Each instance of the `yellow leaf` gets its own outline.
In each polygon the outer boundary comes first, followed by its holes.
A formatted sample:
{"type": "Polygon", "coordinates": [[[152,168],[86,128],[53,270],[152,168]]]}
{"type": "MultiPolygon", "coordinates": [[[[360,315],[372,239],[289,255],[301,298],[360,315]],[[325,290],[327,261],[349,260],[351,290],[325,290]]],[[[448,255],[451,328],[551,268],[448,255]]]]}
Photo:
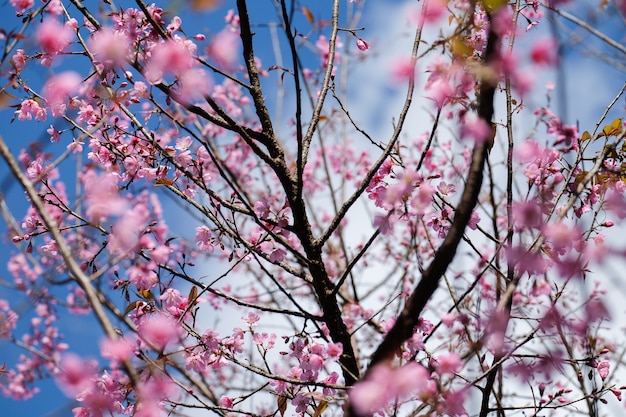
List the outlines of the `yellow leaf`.
{"type": "Polygon", "coordinates": [[[141,290],[143,291],[139,291],[139,295],[141,295],[144,299],[149,300],[154,300],[153,294],[148,290],[141,290]]]}
{"type": "Polygon", "coordinates": [[[451,52],[457,57],[466,58],[470,56],[473,52],[473,48],[472,48],[466,43],[464,39],[460,38],[459,36],[455,36],[452,40],[451,48],[451,52]]]}
{"type": "Polygon", "coordinates": [[[219,6],[220,1],[218,0],[191,0],[191,6],[194,10],[199,11],[205,11],[209,10],[214,9],[219,6]]]}
{"type": "Polygon", "coordinates": [[[508,0],[483,0],[482,2],[485,10],[488,12],[492,12],[502,6],[503,6],[508,3],[508,0]]]}
{"type": "Polygon", "coordinates": [[[592,138],[589,132],[588,131],[584,131],[581,137],[581,141],[583,142],[591,139],[592,138]]]}
{"type": "Polygon", "coordinates": [[[615,135],[615,136],[619,135],[622,131],[622,120],[621,118],[617,118],[610,124],[603,127],[603,132],[604,136],[610,136],[615,135]]]}
{"type": "Polygon", "coordinates": [[[307,7],[303,6],[301,9],[303,14],[304,14],[309,23],[312,24],[315,22],[315,19],[311,11],[307,7]]]}
{"type": "Polygon", "coordinates": [[[325,411],[328,406],[328,402],[324,400],[319,403],[314,412],[313,417],[318,417],[325,411]]]}

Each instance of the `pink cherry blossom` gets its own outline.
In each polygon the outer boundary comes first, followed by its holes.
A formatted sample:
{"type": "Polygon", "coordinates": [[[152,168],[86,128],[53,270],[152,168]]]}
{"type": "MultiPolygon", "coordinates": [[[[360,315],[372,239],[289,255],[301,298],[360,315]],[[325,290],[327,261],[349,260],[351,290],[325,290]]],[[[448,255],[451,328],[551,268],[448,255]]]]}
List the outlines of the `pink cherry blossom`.
{"type": "Polygon", "coordinates": [[[226,28],[211,38],[210,43],[207,48],[207,54],[217,65],[217,66],[226,70],[233,70],[236,66],[239,55],[239,47],[238,34],[230,28],[226,28]]]}
{"type": "Polygon", "coordinates": [[[122,215],[114,225],[113,225],[107,248],[111,254],[124,254],[135,249],[139,241],[140,235],[146,223],[145,219],[139,211],[135,209],[122,215]]]}
{"type": "Polygon", "coordinates": [[[37,101],[30,99],[28,99],[23,101],[19,107],[15,112],[19,120],[23,121],[28,120],[32,120],[34,115],[36,121],[44,121],[47,116],[47,112],[45,108],[41,107],[37,101]]]}
{"type": "Polygon", "coordinates": [[[445,14],[447,10],[447,1],[443,0],[430,0],[421,5],[421,9],[416,12],[414,12],[416,16],[412,19],[416,24],[420,25],[425,23],[429,24],[433,24],[440,20],[445,14]]]}
{"type": "Polygon", "coordinates": [[[154,313],[156,314],[147,315],[143,317],[139,324],[140,336],[149,346],[161,351],[165,349],[169,344],[176,341],[180,336],[180,331],[181,329],[179,323],[171,317],[160,313],[154,313]]]}
{"type": "Polygon", "coordinates": [[[21,72],[24,68],[27,58],[27,57],[24,50],[22,49],[17,49],[15,53],[12,57],[11,59],[14,65],[17,72],[21,72]]]}
{"type": "Polygon", "coordinates": [[[85,360],[74,354],[68,353],[62,357],[60,364],[60,370],[56,378],[57,383],[64,392],[69,396],[73,396],[89,388],[94,383],[96,367],[94,362],[85,360]]]}
{"type": "Polygon", "coordinates": [[[234,402],[232,398],[225,396],[221,396],[219,400],[219,405],[226,408],[232,408],[234,404],[234,402]]]}
{"type": "Polygon", "coordinates": [[[197,246],[203,251],[208,251],[206,252],[213,253],[214,247],[212,236],[212,231],[206,226],[200,226],[195,229],[196,233],[195,237],[197,242],[197,246]]]}
{"type": "Polygon", "coordinates": [[[551,38],[545,38],[534,42],[530,53],[530,57],[535,64],[543,66],[551,66],[556,64],[558,59],[558,46],[555,41],[551,38]]]}
{"type": "Polygon", "coordinates": [[[465,117],[463,122],[461,126],[461,136],[477,142],[482,142],[490,140],[492,133],[492,127],[482,119],[478,117],[474,114],[470,114],[465,117]]]}
{"type": "Polygon", "coordinates": [[[45,53],[52,55],[59,54],[65,51],[71,42],[73,37],[73,33],[54,18],[45,18],[39,27],[37,33],[36,38],[39,44],[45,53]]]}
{"type": "Polygon", "coordinates": [[[96,60],[101,63],[107,68],[111,68],[123,65],[128,58],[130,51],[130,44],[127,35],[123,32],[115,30],[111,28],[102,28],[93,34],[89,43],[91,50],[96,60]]]}
{"type": "Polygon", "coordinates": [[[110,216],[122,213],[127,207],[126,203],[119,195],[117,185],[120,179],[114,174],[106,174],[99,176],[93,171],[88,171],[84,176],[85,189],[87,209],[86,214],[89,218],[96,222],[101,221],[110,216]]]}
{"type": "Polygon", "coordinates": [[[151,56],[144,70],[144,74],[147,80],[152,84],[157,84],[161,82],[165,74],[171,74],[178,76],[189,70],[193,67],[195,62],[193,54],[194,50],[190,45],[181,40],[169,39],[154,46],[151,51],[151,56]]]}
{"type": "Polygon", "coordinates": [[[596,368],[602,380],[604,380],[608,377],[610,369],[610,365],[608,361],[604,360],[606,361],[601,361],[597,366],[596,368]]]}
{"type": "Polygon", "coordinates": [[[397,57],[391,60],[390,70],[392,78],[394,82],[398,82],[407,80],[415,80],[415,64],[410,57],[397,57]]]}
{"type": "Polygon", "coordinates": [[[10,0],[10,4],[15,8],[16,12],[16,13],[21,14],[28,9],[29,9],[34,6],[34,0],[10,0]]]}
{"type": "Polygon", "coordinates": [[[120,338],[116,340],[112,340],[109,338],[104,338],[100,343],[100,350],[103,357],[108,358],[112,360],[118,361],[122,361],[129,360],[133,354],[135,350],[135,348],[131,342],[125,338],[120,338]]]}
{"type": "Polygon", "coordinates": [[[450,84],[449,81],[442,78],[440,78],[427,85],[427,93],[426,97],[434,102],[437,108],[442,108],[446,104],[450,102],[454,94],[454,90],[450,84]]]}
{"type": "Polygon", "coordinates": [[[63,112],[59,113],[59,106],[64,105],[71,96],[71,95],[77,91],[82,82],[82,78],[75,72],[71,71],[67,71],[50,78],[43,87],[43,94],[48,104],[53,110],[53,116],[58,117],[65,113],[64,112],[65,108],[63,106],[63,112]]]}
{"type": "Polygon", "coordinates": [[[349,392],[349,396],[351,404],[359,415],[369,415],[381,411],[389,402],[395,398],[405,396],[420,389],[425,387],[429,377],[428,371],[423,367],[415,363],[411,363],[402,367],[396,369],[392,369],[384,365],[376,365],[370,372],[366,379],[356,384],[349,392]]]}
{"type": "Polygon", "coordinates": [[[193,68],[182,72],[178,78],[179,84],[176,94],[176,99],[185,104],[189,104],[196,100],[202,100],[211,93],[212,83],[210,75],[204,70],[199,68],[193,68]]]}
{"type": "Polygon", "coordinates": [[[435,360],[436,364],[435,364],[437,372],[441,375],[452,374],[459,371],[462,367],[462,363],[460,357],[455,353],[451,353],[447,354],[438,355],[435,360]]]}

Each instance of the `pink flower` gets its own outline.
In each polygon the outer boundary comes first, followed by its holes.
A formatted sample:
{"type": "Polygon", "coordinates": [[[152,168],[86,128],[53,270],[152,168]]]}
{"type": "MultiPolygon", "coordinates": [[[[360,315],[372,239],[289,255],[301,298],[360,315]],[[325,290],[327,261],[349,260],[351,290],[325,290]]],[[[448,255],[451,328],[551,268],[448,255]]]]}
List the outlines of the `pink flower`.
{"type": "Polygon", "coordinates": [[[605,360],[601,362],[597,365],[597,369],[600,376],[602,380],[605,380],[608,376],[610,370],[610,366],[609,362],[605,360]]]}
{"type": "Polygon", "coordinates": [[[180,324],[174,319],[161,313],[157,313],[144,316],[139,324],[138,328],[140,337],[154,348],[163,352],[167,345],[177,340],[180,335],[180,324]]]}
{"type": "Polygon", "coordinates": [[[551,38],[544,38],[546,39],[541,39],[535,42],[534,43],[531,49],[530,56],[533,62],[534,63],[541,66],[551,66],[556,64],[558,60],[558,46],[555,41],[551,38]]]}
{"type": "Polygon", "coordinates": [[[506,249],[506,254],[508,262],[514,265],[518,269],[520,273],[526,272],[530,274],[542,274],[546,272],[549,266],[546,260],[540,252],[529,251],[528,249],[522,246],[514,246],[506,249]]]}
{"type": "Polygon", "coordinates": [[[63,25],[53,18],[46,18],[39,26],[36,36],[37,41],[45,53],[53,55],[61,53],[68,47],[72,39],[73,33],[63,25]]]}
{"type": "Polygon", "coordinates": [[[299,393],[292,399],[291,403],[296,407],[296,413],[299,413],[304,414],[311,400],[311,398],[303,395],[304,394],[299,393]]]}
{"type": "Polygon", "coordinates": [[[166,398],[171,399],[176,396],[176,387],[173,381],[167,376],[161,373],[154,372],[148,380],[140,384],[137,388],[138,395],[141,400],[133,414],[136,417],[147,417],[160,416],[165,414],[160,401],[166,398]]]}
{"type": "Polygon", "coordinates": [[[242,317],[242,320],[249,326],[255,326],[258,321],[260,320],[260,316],[256,313],[252,312],[248,312],[248,316],[242,317]]]}
{"type": "Polygon", "coordinates": [[[329,343],[327,347],[327,352],[328,356],[334,360],[338,360],[340,356],[343,352],[343,345],[340,343],[329,343]]]}
{"type": "Polygon", "coordinates": [[[450,354],[439,355],[436,359],[436,368],[437,372],[441,375],[449,374],[453,374],[461,369],[462,363],[460,357],[455,353],[448,353],[450,354]]]}
{"type": "Polygon", "coordinates": [[[428,84],[426,88],[427,92],[426,98],[432,100],[438,108],[441,108],[450,101],[453,95],[454,91],[449,82],[443,78],[439,78],[428,84]]]}
{"type": "Polygon", "coordinates": [[[51,126],[47,129],[47,133],[51,135],[50,137],[50,141],[53,143],[57,143],[60,141],[60,137],[61,131],[59,131],[53,126],[55,125],[49,125],[51,126]]]}
{"type": "Polygon", "coordinates": [[[34,0],[10,0],[10,4],[15,8],[17,14],[22,14],[25,10],[29,9],[34,6],[34,0]]]}
{"type": "Polygon", "coordinates": [[[232,408],[234,404],[233,399],[229,397],[225,396],[221,396],[219,400],[219,405],[222,407],[228,408],[232,408]]]}
{"type": "Polygon", "coordinates": [[[540,228],[543,223],[542,205],[534,201],[528,201],[526,202],[514,202],[512,207],[515,230],[520,231],[526,228],[540,228]]]}
{"type": "Polygon", "coordinates": [[[396,57],[392,62],[391,74],[392,74],[393,81],[398,82],[403,81],[407,79],[411,81],[415,79],[415,65],[411,58],[403,57],[396,57]]]}
{"type": "Polygon", "coordinates": [[[283,248],[279,247],[275,247],[271,252],[269,255],[269,258],[270,262],[277,263],[283,262],[285,258],[286,252],[283,248]]]}
{"type": "Polygon", "coordinates": [[[179,87],[176,93],[176,99],[184,104],[189,104],[195,100],[202,99],[210,93],[212,85],[212,80],[209,74],[205,70],[197,68],[193,68],[183,72],[178,78],[179,82],[179,87]]]}
{"type": "Polygon", "coordinates": [[[162,81],[163,75],[168,73],[177,76],[192,68],[195,62],[192,52],[189,46],[183,42],[172,39],[156,44],[151,51],[151,57],[144,70],[144,75],[150,84],[158,84],[162,81]]]}
{"type": "Polygon", "coordinates": [[[23,69],[25,65],[27,57],[23,49],[17,49],[15,54],[13,55],[12,59],[13,65],[14,65],[17,72],[21,72],[23,69]]]}
{"type": "MultiPolygon", "coordinates": [[[[315,45],[322,56],[322,64],[324,68],[328,66],[328,62],[330,54],[330,43],[325,35],[320,35],[318,39],[315,44],[315,45]]],[[[340,39],[336,39],[335,45],[334,62],[338,62],[340,59],[340,55],[338,51],[342,46],[340,39]]]]}
{"type": "Polygon", "coordinates": [[[465,117],[461,126],[461,136],[478,142],[488,141],[492,136],[492,127],[482,119],[478,117],[472,113],[465,117]]]}
{"type": "Polygon", "coordinates": [[[136,206],[134,210],[122,215],[112,228],[112,231],[109,237],[109,242],[107,248],[111,254],[123,254],[134,250],[139,242],[139,238],[145,225],[145,220],[141,213],[137,211],[136,206]]]}
{"type": "Polygon", "coordinates": [[[27,99],[22,102],[19,107],[14,113],[17,114],[18,120],[22,121],[27,120],[31,120],[34,115],[37,121],[44,121],[47,116],[47,111],[39,105],[39,103],[31,99],[27,99]]]}
{"type": "Polygon", "coordinates": [[[116,340],[112,340],[109,338],[104,338],[100,343],[100,350],[103,357],[106,358],[117,361],[122,361],[130,359],[135,349],[132,343],[128,340],[124,338],[119,338],[116,340]]]}
{"type": "Polygon", "coordinates": [[[119,177],[115,173],[105,174],[99,176],[93,171],[87,171],[82,178],[85,189],[86,198],[85,199],[87,208],[85,213],[89,219],[97,223],[102,221],[112,215],[116,215],[122,213],[127,207],[126,201],[119,196],[118,185],[119,177]]]}
{"type": "Polygon", "coordinates": [[[205,251],[212,253],[214,249],[213,241],[212,236],[212,231],[206,226],[200,226],[195,229],[196,231],[195,237],[196,239],[196,243],[200,250],[205,251]]]}
{"type": "Polygon", "coordinates": [[[415,19],[417,24],[430,23],[435,23],[443,17],[447,10],[447,0],[430,0],[423,5],[421,11],[417,13],[417,18],[415,19]]]}
{"type": "Polygon", "coordinates": [[[102,28],[93,34],[90,44],[90,48],[97,61],[103,64],[106,68],[110,68],[123,65],[125,63],[130,50],[129,38],[122,32],[116,31],[110,28],[102,28]]]}
{"type": "Polygon", "coordinates": [[[441,320],[441,321],[446,327],[451,328],[454,324],[458,317],[458,313],[446,313],[442,315],[441,320]]]}
{"type": "Polygon", "coordinates": [[[232,70],[235,68],[239,54],[239,39],[237,33],[230,29],[226,29],[212,37],[206,52],[210,58],[215,61],[218,67],[228,70],[232,70]]]}
{"type": "Polygon", "coordinates": [[[371,369],[368,375],[365,379],[353,386],[349,393],[350,401],[358,415],[370,415],[383,409],[392,399],[405,396],[416,391],[420,391],[426,388],[429,380],[429,373],[424,367],[414,362],[406,365],[400,368],[392,369],[385,365],[377,365],[371,369]]]}
{"type": "Polygon", "coordinates": [[[94,382],[96,375],[96,368],[93,362],[87,361],[72,353],[68,353],[62,356],[60,363],[60,372],[56,378],[57,384],[68,396],[73,397],[91,386],[94,382]]]}
{"type": "Polygon", "coordinates": [[[65,103],[72,94],[77,91],[82,82],[82,79],[76,72],[68,71],[52,77],[45,83],[42,94],[46,99],[48,105],[54,108],[65,103]]]}

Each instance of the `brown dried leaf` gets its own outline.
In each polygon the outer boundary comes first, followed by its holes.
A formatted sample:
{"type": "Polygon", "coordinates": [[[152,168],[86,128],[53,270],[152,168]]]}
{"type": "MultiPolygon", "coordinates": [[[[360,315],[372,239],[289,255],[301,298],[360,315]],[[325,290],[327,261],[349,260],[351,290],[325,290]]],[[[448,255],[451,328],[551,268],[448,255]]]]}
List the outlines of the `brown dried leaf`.
{"type": "Polygon", "coordinates": [[[311,11],[307,7],[303,6],[301,9],[306,18],[310,24],[314,24],[315,20],[315,19],[311,11]]]}
{"type": "Polygon", "coordinates": [[[220,2],[219,0],[191,0],[191,6],[194,10],[199,11],[205,11],[214,9],[218,7],[220,2]]]}
{"type": "Polygon", "coordinates": [[[157,178],[155,182],[155,186],[165,185],[169,186],[173,185],[175,181],[173,179],[167,178],[157,178]]]}
{"type": "Polygon", "coordinates": [[[198,296],[198,287],[194,285],[190,290],[188,297],[188,304],[192,306],[198,296]]]}
{"type": "Polygon", "coordinates": [[[136,308],[137,306],[141,301],[139,300],[135,300],[127,306],[124,312],[124,315],[126,315],[136,308]]]}
{"type": "Polygon", "coordinates": [[[287,399],[286,397],[281,395],[277,397],[277,402],[278,410],[280,413],[281,417],[285,417],[284,416],[287,406],[287,399]]]}

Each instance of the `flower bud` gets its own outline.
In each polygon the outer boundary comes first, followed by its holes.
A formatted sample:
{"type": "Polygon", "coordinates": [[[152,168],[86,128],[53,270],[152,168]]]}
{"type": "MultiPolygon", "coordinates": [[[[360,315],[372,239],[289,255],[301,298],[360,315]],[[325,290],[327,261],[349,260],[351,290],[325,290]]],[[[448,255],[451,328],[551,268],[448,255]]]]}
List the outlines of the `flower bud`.
{"type": "Polygon", "coordinates": [[[357,38],[356,44],[358,49],[362,51],[365,51],[369,49],[369,43],[361,38],[357,38]]]}

